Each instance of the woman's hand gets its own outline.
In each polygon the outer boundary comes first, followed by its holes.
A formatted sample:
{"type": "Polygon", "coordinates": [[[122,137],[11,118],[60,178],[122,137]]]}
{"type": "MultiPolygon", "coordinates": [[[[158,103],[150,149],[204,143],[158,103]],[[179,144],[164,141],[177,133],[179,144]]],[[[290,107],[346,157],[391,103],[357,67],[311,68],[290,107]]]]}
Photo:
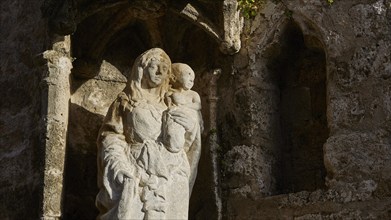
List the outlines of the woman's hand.
{"type": "Polygon", "coordinates": [[[131,175],[132,177],[131,173],[125,170],[122,170],[118,171],[116,178],[117,183],[119,184],[123,184],[125,179],[127,178],[130,179],[132,178],[131,175]]]}
{"type": "Polygon", "coordinates": [[[169,111],[169,114],[175,122],[181,125],[185,128],[186,131],[189,131],[193,129],[195,125],[195,123],[194,119],[188,117],[183,110],[179,108],[176,108],[169,111]]]}

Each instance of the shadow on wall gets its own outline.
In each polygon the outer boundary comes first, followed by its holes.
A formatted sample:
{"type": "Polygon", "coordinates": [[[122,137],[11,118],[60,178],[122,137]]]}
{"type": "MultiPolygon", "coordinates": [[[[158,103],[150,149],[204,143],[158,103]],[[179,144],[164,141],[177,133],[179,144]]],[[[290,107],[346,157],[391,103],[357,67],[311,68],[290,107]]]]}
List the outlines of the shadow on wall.
{"type": "Polygon", "coordinates": [[[280,91],[280,122],[282,141],[280,159],[279,157],[280,174],[277,186],[278,193],[288,193],[306,190],[311,191],[325,187],[325,182],[326,172],[323,161],[323,145],[326,141],[329,135],[329,131],[327,126],[326,109],[326,59],[324,49],[318,46],[322,44],[315,39],[311,39],[311,42],[306,45],[306,41],[298,25],[292,22],[287,25],[282,35],[281,42],[281,53],[274,58],[270,64],[270,68],[274,74],[278,76],[277,84],[280,91]]]}
{"type": "Polygon", "coordinates": [[[104,119],[102,115],[95,114],[76,104],[70,103],[70,118],[68,128],[68,141],[66,155],[66,164],[64,185],[65,186],[63,218],[66,219],[94,219],[94,216],[98,216],[98,211],[95,207],[95,198],[98,192],[97,181],[96,150],[96,142],[91,140],[95,140],[101,125],[104,119]]]}

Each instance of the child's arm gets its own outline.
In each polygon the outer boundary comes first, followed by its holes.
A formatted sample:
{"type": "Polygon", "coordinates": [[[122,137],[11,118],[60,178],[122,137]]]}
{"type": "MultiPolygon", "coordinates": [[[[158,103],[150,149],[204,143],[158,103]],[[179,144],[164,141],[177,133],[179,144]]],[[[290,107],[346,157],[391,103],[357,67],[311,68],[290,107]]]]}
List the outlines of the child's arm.
{"type": "Polygon", "coordinates": [[[198,111],[201,110],[201,101],[200,97],[197,92],[192,91],[192,103],[187,104],[186,106],[190,108],[198,111]]]}

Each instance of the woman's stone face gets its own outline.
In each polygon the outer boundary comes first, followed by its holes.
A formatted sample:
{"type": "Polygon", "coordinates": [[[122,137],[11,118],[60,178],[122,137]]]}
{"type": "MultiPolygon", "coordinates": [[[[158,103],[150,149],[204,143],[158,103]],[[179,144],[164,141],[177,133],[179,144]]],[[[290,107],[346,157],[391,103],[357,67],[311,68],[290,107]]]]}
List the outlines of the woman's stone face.
{"type": "Polygon", "coordinates": [[[169,65],[165,62],[161,62],[159,59],[153,58],[149,63],[147,67],[144,70],[144,78],[146,78],[147,85],[150,87],[156,87],[162,84],[168,76],[169,65]]]}

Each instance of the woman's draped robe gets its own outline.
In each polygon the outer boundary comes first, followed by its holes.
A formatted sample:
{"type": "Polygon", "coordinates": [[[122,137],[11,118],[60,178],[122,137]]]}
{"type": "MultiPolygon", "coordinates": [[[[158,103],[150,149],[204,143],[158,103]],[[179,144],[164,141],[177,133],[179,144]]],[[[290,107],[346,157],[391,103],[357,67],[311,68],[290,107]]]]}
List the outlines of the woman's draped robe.
{"type": "Polygon", "coordinates": [[[100,211],[98,218],[103,220],[110,219],[187,219],[189,198],[196,176],[201,147],[200,130],[200,121],[194,120],[194,127],[185,133],[185,145],[177,152],[169,151],[171,142],[163,139],[163,133],[167,132],[167,125],[163,125],[164,118],[167,118],[166,106],[162,104],[151,104],[144,101],[130,104],[124,97],[123,92],[111,106],[99,134],[98,143],[98,184],[100,191],[96,199],[97,206],[100,211]],[[116,182],[117,175],[120,170],[126,170],[131,176],[125,179],[123,184],[116,182]]]}

